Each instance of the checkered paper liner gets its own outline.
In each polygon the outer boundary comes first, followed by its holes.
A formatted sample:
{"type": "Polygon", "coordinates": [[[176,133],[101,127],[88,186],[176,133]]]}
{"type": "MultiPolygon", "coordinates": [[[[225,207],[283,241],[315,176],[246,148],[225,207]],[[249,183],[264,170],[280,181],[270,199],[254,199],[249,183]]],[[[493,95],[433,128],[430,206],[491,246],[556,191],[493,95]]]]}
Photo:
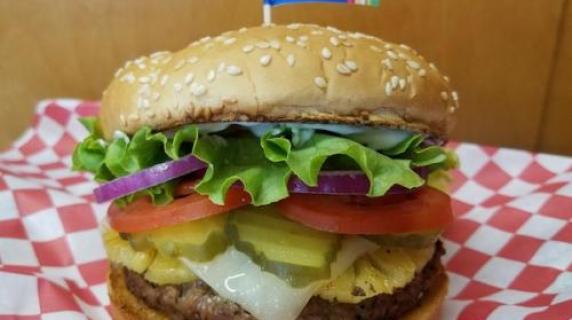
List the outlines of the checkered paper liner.
{"type": "MultiPolygon", "coordinates": [[[[453,204],[458,220],[445,232],[444,241],[447,251],[444,261],[450,277],[449,296],[443,308],[443,319],[572,319],[572,158],[461,143],[451,143],[461,159],[461,168],[454,173],[453,204]]],[[[82,116],[95,115],[99,106],[96,102],[63,99],[44,101],[38,105],[32,127],[6,151],[0,154],[0,319],[109,319],[109,303],[105,282],[107,265],[97,223],[104,217],[107,205],[95,204],[92,192],[95,185],[88,175],[70,171],[70,155],[75,144],[88,133],[76,120],[82,116]]]]}

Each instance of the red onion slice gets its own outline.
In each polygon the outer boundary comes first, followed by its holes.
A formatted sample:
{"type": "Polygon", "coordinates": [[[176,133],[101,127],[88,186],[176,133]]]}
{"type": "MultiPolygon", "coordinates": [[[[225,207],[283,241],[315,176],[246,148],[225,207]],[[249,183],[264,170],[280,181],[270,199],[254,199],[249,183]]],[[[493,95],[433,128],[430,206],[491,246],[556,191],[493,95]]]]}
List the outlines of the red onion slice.
{"type": "Polygon", "coordinates": [[[206,164],[192,155],[188,155],[179,159],[170,161],[152,166],[143,170],[130,175],[121,177],[102,185],[94,190],[96,201],[100,203],[119,198],[163,183],[201,169],[206,168],[206,164]]]}
{"type": "MultiPolygon", "coordinates": [[[[192,155],[188,155],[180,159],[158,164],[133,174],[121,177],[100,186],[94,191],[97,202],[101,203],[119,198],[160,184],[196,171],[206,168],[206,164],[192,155]]],[[[314,194],[351,195],[367,195],[369,188],[369,179],[362,171],[324,171],[319,174],[317,186],[309,186],[297,177],[293,176],[288,183],[288,189],[291,193],[314,194]]],[[[394,185],[388,191],[386,195],[408,193],[416,189],[408,189],[398,185],[394,185]]],[[[416,171],[421,177],[426,178],[428,172],[423,168],[417,168],[416,171]]],[[[241,187],[241,183],[236,183],[234,187],[241,187]]]]}
{"type": "MultiPolygon", "coordinates": [[[[312,187],[307,185],[301,180],[298,177],[294,176],[289,180],[288,189],[291,193],[337,195],[367,195],[369,191],[369,178],[362,171],[324,171],[319,174],[317,185],[312,187]]],[[[411,192],[417,189],[408,189],[398,185],[394,185],[387,191],[385,195],[401,194],[411,192]]],[[[417,171],[419,175],[425,178],[426,173],[417,171]]]]}

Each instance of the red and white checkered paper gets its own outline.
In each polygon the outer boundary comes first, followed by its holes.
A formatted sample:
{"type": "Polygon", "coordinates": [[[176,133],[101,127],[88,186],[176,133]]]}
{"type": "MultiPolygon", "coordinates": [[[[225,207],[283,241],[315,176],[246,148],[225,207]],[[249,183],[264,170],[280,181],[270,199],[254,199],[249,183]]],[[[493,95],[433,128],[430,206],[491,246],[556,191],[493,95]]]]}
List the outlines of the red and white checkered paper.
{"type": "MultiPolygon", "coordinates": [[[[451,281],[449,295],[443,310],[443,319],[572,319],[572,158],[461,143],[451,143],[461,159],[461,169],[455,172],[453,203],[458,219],[444,235],[447,253],[444,259],[451,281]]],[[[92,192],[95,185],[87,175],[70,171],[70,156],[74,145],[87,134],[76,119],[81,116],[94,115],[98,108],[98,103],[74,100],[52,100],[39,103],[32,127],[5,152],[0,154],[0,319],[110,319],[105,281],[107,265],[97,223],[105,216],[106,205],[94,204],[92,192]]]]}

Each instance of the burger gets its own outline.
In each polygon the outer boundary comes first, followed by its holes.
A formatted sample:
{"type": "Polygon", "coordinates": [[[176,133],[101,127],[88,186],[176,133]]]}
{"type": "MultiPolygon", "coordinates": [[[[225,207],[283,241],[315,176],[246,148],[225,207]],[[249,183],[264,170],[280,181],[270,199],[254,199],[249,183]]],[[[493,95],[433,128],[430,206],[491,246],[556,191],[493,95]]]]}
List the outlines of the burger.
{"type": "Polygon", "coordinates": [[[130,61],[118,70],[104,94],[98,117],[81,119],[90,134],[75,147],[73,162],[74,169],[91,173],[100,185],[94,190],[97,202],[112,201],[101,229],[110,264],[108,285],[114,316],[118,319],[249,319],[272,320],[317,319],[427,319],[435,315],[446,293],[447,279],[439,258],[445,253],[438,236],[453,218],[447,189],[450,171],[457,163],[455,155],[444,147],[459,100],[444,76],[412,48],[387,42],[373,36],[313,25],[293,24],[245,28],[198,40],[178,52],[159,52],[130,61]]]}

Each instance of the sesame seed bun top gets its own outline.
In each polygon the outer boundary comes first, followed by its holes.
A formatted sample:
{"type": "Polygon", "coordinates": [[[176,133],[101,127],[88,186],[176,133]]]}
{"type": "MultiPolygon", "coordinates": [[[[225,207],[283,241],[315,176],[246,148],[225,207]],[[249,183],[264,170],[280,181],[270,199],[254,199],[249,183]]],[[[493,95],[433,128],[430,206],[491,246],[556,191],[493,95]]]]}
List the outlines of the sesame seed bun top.
{"type": "Polygon", "coordinates": [[[458,96],[451,89],[447,78],[415,51],[407,46],[393,44],[372,36],[313,25],[293,24],[285,26],[264,26],[227,32],[214,38],[206,37],[177,52],[159,52],[128,62],[116,72],[115,78],[104,93],[100,118],[105,136],[110,138],[115,130],[133,133],[145,124],[158,131],[189,123],[236,121],[267,122],[316,122],[390,126],[428,133],[441,138],[447,138],[452,116],[458,107],[458,96]]]}

